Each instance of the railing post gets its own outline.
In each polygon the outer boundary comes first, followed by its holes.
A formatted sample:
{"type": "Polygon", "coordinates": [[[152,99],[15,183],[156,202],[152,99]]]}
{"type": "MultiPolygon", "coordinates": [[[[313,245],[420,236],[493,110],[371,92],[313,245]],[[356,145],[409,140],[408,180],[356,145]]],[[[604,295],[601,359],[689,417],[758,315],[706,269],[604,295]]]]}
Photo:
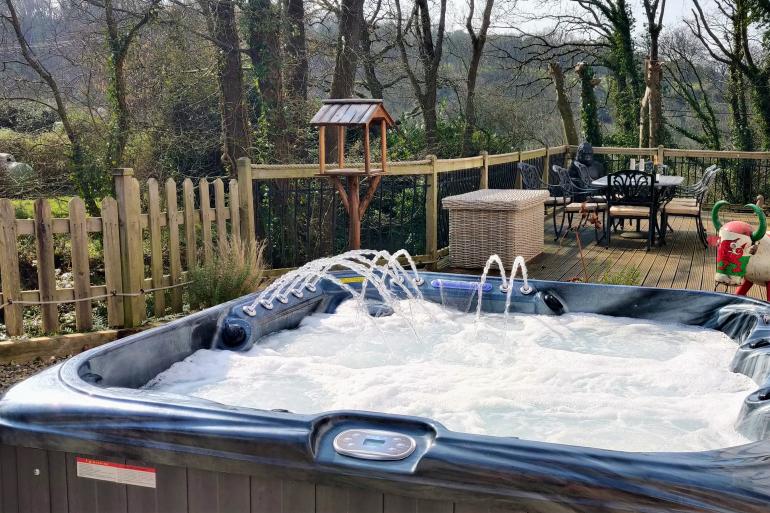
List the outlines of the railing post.
{"type": "Polygon", "coordinates": [[[431,260],[437,260],[438,246],[438,186],[437,159],[435,155],[429,155],[428,158],[431,162],[431,174],[426,175],[426,203],[425,207],[426,217],[426,254],[430,256],[431,260]]]}
{"type": "Polygon", "coordinates": [[[516,163],[516,167],[514,168],[515,178],[515,182],[514,189],[523,189],[522,182],[522,176],[520,172],[518,172],[518,165],[521,161],[521,153],[522,152],[518,151],[515,163],[516,163]]]}
{"type": "Polygon", "coordinates": [[[480,189],[489,189],[489,174],[488,151],[482,151],[481,155],[483,159],[483,164],[481,170],[480,189]]]}
{"type": "Polygon", "coordinates": [[[657,162],[660,166],[664,164],[664,146],[660,144],[657,148],[657,162]]]}
{"type": "Polygon", "coordinates": [[[237,165],[240,219],[241,223],[241,239],[245,244],[250,244],[256,242],[255,215],[252,188],[252,177],[251,162],[249,158],[244,157],[237,160],[237,165]]]}
{"type": "Polygon", "coordinates": [[[542,180],[544,184],[548,185],[550,181],[550,148],[547,146],[545,146],[544,168],[542,180]]]}
{"type": "Polygon", "coordinates": [[[129,168],[118,168],[113,171],[113,177],[118,210],[121,265],[123,293],[138,295],[124,298],[124,323],[126,327],[134,327],[139,325],[146,316],[145,296],[139,294],[143,286],[144,276],[143,247],[141,220],[139,183],[134,177],[134,171],[129,168]]]}

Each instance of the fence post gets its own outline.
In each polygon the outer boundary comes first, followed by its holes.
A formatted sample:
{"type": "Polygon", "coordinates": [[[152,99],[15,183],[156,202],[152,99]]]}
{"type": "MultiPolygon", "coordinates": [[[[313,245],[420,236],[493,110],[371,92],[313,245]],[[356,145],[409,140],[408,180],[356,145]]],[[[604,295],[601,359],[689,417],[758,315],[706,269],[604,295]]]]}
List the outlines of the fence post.
{"type": "Polygon", "coordinates": [[[547,185],[550,183],[550,149],[546,144],[545,149],[544,165],[543,174],[543,183],[547,185]]]}
{"type": "MultiPolygon", "coordinates": [[[[15,210],[10,200],[6,199],[0,199],[0,273],[2,277],[3,302],[8,303],[21,300],[21,293],[20,276],[17,247],[17,232],[15,210]]],[[[7,334],[11,336],[24,335],[22,306],[15,304],[7,304],[4,311],[7,334]]]]}
{"type": "Polygon", "coordinates": [[[657,148],[657,161],[659,165],[663,165],[664,163],[664,146],[660,144],[657,148]]]}
{"type": "Polygon", "coordinates": [[[239,197],[240,204],[239,208],[240,212],[241,230],[241,239],[245,244],[254,243],[256,239],[255,220],[255,213],[252,189],[253,184],[252,179],[251,162],[249,158],[244,157],[238,159],[237,166],[239,197]]]}
{"type": "Polygon", "coordinates": [[[515,177],[515,182],[514,189],[523,189],[522,182],[522,177],[520,172],[518,172],[518,164],[521,162],[521,152],[518,150],[517,155],[515,162],[517,164],[514,169],[515,177]]]}
{"type": "Polygon", "coordinates": [[[488,151],[482,151],[481,155],[483,159],[483,163],[481,171],[480,189],[488,189],[489,179],[489,172],[488,155],[488,151]]]}
{"type": "Polygon", "coordinates": [[[111,197],[105,197],[102,201],[101,208],[103,244],[105,283],[108,294],[116,293],[116,295],[107,298],[108,323],[110,327],[124,327],[124,298],[120,295],[123,291],[121,262],[119,214],[117,201],[111,197]]]}
{"type": "MultiPolygon", "coordinates": [[[[37,263],[38,285],[41,301],[53,301],[55,298],[56,282],[55,278],[54,243],[51,206],[47,199],[41,198],[35,201],[34,208],[35,231],[37,263]]],[[[56,304],[41,305],[43,329],[45,333],[53,333],[59,330],[58,308],[56,304]]]]}
{"type": "Polygon", "coordinates": [[[85,205],[82,199],[74,196],[68,203],[71,240],[71,250],[72,272],[74,282],[73,291],[75,300],[80,300],[75,303],[76,325],[77,331],[90,331],[93,325],[92,301],[90,300],[91,294],[89,256],[88,246],[89,241],[86,223],[86,216],[85,205]]]}
{"type": "MultiPolygon", "coordinates": [[[[144,274],[143,249],[139,184],[134,177],[133,169],[127,168],[118,168],[113,171],[114,185],[118,209],[121,255],[121,264],[123,293],[139,294],[143,288],[144,274]]],[[[124,298],[124,323],[126,327],[136,327],[146,316],[145,298],[141,294],[136,296],[124,298]]]]}
{"type": "Polygon", "coordinates": [[[430,257],[431,260],[437,260],[438,244],[438,188],[437,157],[429,154],[428,159],[431,163],[431,174],[426,175],[426,202],[425,206],[426,218],[426,252],[430,257]]]}

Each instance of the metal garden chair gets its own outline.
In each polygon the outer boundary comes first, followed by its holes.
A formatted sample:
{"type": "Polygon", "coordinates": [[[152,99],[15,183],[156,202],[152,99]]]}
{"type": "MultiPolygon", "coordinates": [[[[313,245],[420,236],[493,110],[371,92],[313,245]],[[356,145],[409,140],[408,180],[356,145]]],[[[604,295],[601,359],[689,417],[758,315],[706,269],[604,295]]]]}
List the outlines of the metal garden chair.
{"type": "MultiPolygon", "coordinates": [[[[565,219],[567,222],[567,230],[571,229],[575,214],[579,214],[583,212],[590,212],[601,213],[603,222],[605,218],[605,212],[607,207],[606,203],[592,201],[586,196],[592,192],[596,192],[594,188],[590,189],[583,189],[573,181],[567,169],[557,165],[553,165],[552,169],[558,183],[561,188],[564,197],[561,222],[560,227],[556,230],[556,210],[554,207],[553,217],[555,236],[555,240],[559,239],[564,229],[565,219]],[[569,198],[582,198],[587,198],[584,200],[569,200],[569,198]]],[[[598,228],[594,225],[595,238],[597,242],[600,240],[598,228]]]]}
{"type": "Polygon", "coordinates": [[[637,220],[637,229],[641,220],[648,220],[647,251],[651,249],[657,227],[657,196],[655,186],[656,174],[629,170],[608,174],[607,201],[606,246],[610,247],[612,230],[615,229],[615,221],[628,219],[637,220]]]}
{"type": "Polygon", "coordinates": [[[604,194],[600,194],[602,189],[593,185],[593,177],[591,177],[588,166],[578,161],[573,161],[573,164],[578,171],[580,183],[580,187],[585,190],[590,192],[590,200],[594,202],[606,202],[606,197],[604,194]]]}
{"type": "Polygon", "coordinates": [[[668,219],[670,217],[687,217],[695,219],[698,236],[705,249],[708,247],[707,234],[701,217],[703,204],[705,197],[715,180],[717,175],[721,170],[716,165],[712,165],[704,171],[701,180],[692,186],[678,189],[679,194],[664,206],[661,210],[661,225],[672,231],[668,219]]]}
{"type": "Polygon", "coordinates": [[[549,215],[547,210],[550,206],[552,213],[554,231],[556,231],[556,208],[566,202],[568,202],[572,199],[564,196],[561,188],[545,183],[542,178],[542,171],[533,165],[525,163],[518,163],[517,168],[521,176],[522,188],[526,190],[549,190],[550,197],[545,201],[546,210],[545,214],[549,215]]]}

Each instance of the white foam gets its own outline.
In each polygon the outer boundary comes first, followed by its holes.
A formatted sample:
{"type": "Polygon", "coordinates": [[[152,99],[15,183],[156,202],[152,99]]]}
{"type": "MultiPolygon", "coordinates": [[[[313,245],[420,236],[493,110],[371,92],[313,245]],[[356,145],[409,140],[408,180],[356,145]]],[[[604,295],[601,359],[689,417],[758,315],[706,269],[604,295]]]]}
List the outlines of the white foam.
{"type": "Polygon", "coordinates": [[[150,381],[146,388],[191,395],[231,405],[309,413],[340,409],[359,409],[430,417],[452,430],[630,451],[696,451],[738,445],[748,441],[733,429],[743,400],[757,386],[750,378],[727,369],[737,345],[720,332],[681,325],[585,314],[555,317],[528,315],[484,315],[477,324],[473,314],[463,314],[432,303],[399,305],[414,315],[411,323],[398,315],[372,320],[349,301],[334,314],[309,315],[298,329],[271,334],[246,353],[200,350],[150,381]]]}

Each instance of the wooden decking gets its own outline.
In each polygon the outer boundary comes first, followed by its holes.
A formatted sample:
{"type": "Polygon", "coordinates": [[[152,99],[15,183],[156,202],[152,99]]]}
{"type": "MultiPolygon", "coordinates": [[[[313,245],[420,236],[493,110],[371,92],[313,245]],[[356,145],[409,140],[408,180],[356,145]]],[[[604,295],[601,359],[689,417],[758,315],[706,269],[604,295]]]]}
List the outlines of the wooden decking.
{"type": "MultiPolygon", "coordinates": [[[[555,241],[550,216],[545,221],[545,247],[543,253],[527,264],[531,278],[564,281],[577,280],[591,282],[601,282],[607,273],[613,273],[624,269],[637,268],[639,275],[639,284],[652,287],[694,289],[714,291],[715,248],[704,249],[697,237],[694,220],[686,218],[672,218],[670,223],[675,232],[668,234],[666,245],[646,251],[644,240],[629,240],[613,235],[611,248],[595,244],[593,229],[584,229],[581,234],[585,267],[581,264],[580,254],[574,233],[570,233],[560,241],[555,241]]],[[[755,225],[757,219],[747,214],[730,214],[729,219],[743,219],[755,225]]],[[[765,291],[755,285],[749,296],[765,300],[765,291]]],[[[709,234],[715,233],[709,219],[708,212],[704,212],[703,219],[709,234]]],[[[476,272],[467,270],[451,269],[456,272],[476,272]]],[[[719,291],[724,291],[724,287],[720,286],[719,291]]]]}

